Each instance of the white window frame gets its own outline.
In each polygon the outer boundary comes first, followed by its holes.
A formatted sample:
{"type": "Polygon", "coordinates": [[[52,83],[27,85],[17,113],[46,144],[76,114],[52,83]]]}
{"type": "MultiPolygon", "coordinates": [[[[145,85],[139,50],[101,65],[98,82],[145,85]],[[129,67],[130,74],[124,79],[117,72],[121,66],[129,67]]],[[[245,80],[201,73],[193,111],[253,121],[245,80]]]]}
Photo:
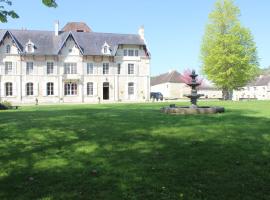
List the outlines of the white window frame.
{"type": "Polygon", "coordinates": [[[31,61],[27,62],[26,63],[26,75],[32,75],[34,70],[34,63],[31,61]]]}
{"type": "Polygon", "coordinates": [[[12,62],[10,61],[6,61],[5,64],[5,74],[7,75],[12,74],[13,70],[12,62]]]}
{"type": "Polygon", "coordinates": [[[47,75],[51,75],[54,74],[54,62],[52,62],[48,61],[46,67],[47,65],[46,70],[47,75]]]}
{"type": "Polygon", "coordinates": [[[134,95],[135,93],[135,86],[134,82],[128,82],[128,95],[134,95]]]}
{"type": "Polygon", "coordinates": [[[135,48],[125,48],[123,51],[123,56],[134,57],[138,57],[139,55],[139,50],[135,48]]]}
{"type": "Polygon", "coordinates": [[[128,74],[130,75],[134,75],[135,73],[135,65],[132,63],[128,63],[128,74]]]}
{"type": "Polygon", "coordinates": [[[94,67],[93,63],[87,63],[87,74],[94,74],[94,67]]]}
{"type": "Polygon", "coordinates": [[[103,75],[108,74],[109,74],[110,64],[108,63],[103,63],[102,74],[105,74],[103,75]]]}
{"type": "Polygon", "coordinates": [[[87,82],[87,96],[93,96],[94,94],[94,83],[92,82],[87,82]]]}
{"type": "Polygon", "coordinates": [[[75,82],[66,82],[64,85],[64,95],[67,96],[77,96],[78,94],[78,84],[75,82]]]}
{"type": "Polygon", "coordinates": [[[11,45],[7,44],[9,45],[6,45],[6,54],[10,54],[11,52],[11,45]]]}
{"type": "Polygon", "coordinates": [[[5,96],[8,97],[13,96],[13,86],[12,82],[6,82],[5,85],[5,96]]]}
{"type": "Polygon", "coordinates": [[[46,92],[47,96],[53,96],[54,94],[54,83],[52,82],[47,82],[46,87],[47,92],[46,90],[46,92]]]}
{"type": "Polygon", "coordinates": [[[68,63],[64,63],[64,74],[77,74],[77,63],[67,62],[68,63]]]}
{"type": "Polygon", "coordinates": [[[34,94],[34,84],[32,82],[28,82],[27,84],[26,82],[26,96],[33,96],[34,94]]]}

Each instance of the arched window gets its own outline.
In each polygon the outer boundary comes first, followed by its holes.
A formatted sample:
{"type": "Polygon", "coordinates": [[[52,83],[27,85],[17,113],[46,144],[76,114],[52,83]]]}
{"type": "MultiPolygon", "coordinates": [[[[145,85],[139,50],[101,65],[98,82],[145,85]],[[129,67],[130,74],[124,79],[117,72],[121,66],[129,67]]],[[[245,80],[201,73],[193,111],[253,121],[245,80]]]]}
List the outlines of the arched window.
{"type": "Polygon", "coordinates": [[[47,96],[55,95],[54,94],[54,83],[50,82],[48,82],[47,85],[47,96]]]}
{"type": "Polygon", "coordinates": [[[5,90],[6,96],[12,96],[13,95],[13,91],[12,84],[11,82],[7,82],[6,84],[5,82],[5,90]]]}
{"type": "Polygon", "coordinates": [[[91,96],[92,94],[93,96],[93,82],[88,82],[87,85],[87,95],[91,96]]]}
{"type": "Polygon", "coordinates": [[[9,46],[8,44],[6,47],[6,53],[9,54],[10,54],[11,48],[10,44],[9,46]]]}
{"type": "Polygon", "coordinates": [[[70,83],[65,83],[64,88],[64,95],[68,96],[69,95],[77,95],[77,83],[68,82],[70,83]]]}
{"type": "Polygon", "coordinates": [[[33,83],[27,83],[26,86],[26,95],[28,96],[32,96],[33,94],[33,83]]]}

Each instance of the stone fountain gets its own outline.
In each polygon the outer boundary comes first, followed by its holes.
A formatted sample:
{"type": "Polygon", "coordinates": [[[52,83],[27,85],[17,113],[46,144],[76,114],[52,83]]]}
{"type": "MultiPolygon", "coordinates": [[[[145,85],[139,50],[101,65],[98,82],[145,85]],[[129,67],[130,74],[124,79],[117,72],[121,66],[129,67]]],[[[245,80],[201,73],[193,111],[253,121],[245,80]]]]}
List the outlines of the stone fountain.
{"type": "Polygon", "coordinates": [[[222,113],[225,111],[224,107],[219,107],[201,106],[197,106],[197,101],[201,96],[205,96],[202,94],[198,94],[197,91],[197,87],[202,83],[198,83],[197,80],[197,76],[198,76],[195,71],[196,70],[193,70],[190,76],[191,78],[191,82],[186,84],[191,87],[191,94],[183,95],[186,97],[190,99],[191,105],[189,106],[177,106],[174,104],[169,105],[171,106],[161,108],[161,112],[163,112],[169,114],[174,114],[178,115],[185,114],[207,114],[222,113]]]}

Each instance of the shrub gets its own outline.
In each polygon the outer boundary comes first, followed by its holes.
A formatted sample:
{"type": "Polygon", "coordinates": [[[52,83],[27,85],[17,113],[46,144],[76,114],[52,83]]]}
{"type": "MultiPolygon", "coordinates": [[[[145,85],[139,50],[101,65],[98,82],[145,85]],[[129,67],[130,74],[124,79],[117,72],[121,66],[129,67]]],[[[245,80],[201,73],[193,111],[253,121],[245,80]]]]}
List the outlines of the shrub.
{"type": "Polygon", "coordinates": [[[2,101],[4,102],[0,103],[0,110],[4,110],[9,109],[13,106],[12,105],[11,103],[7,101],[2,101]]]}

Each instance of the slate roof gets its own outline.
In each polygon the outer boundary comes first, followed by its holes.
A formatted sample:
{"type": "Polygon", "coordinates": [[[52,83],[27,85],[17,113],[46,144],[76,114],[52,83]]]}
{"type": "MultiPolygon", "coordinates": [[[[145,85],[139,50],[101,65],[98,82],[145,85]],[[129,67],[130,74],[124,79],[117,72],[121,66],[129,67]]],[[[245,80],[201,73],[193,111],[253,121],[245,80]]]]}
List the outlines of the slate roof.
{"type": "Polygon", "coordinates": [[[150,80],[151,86],[152,86],[164,83],[184,83],[184,81],[182,79],[182,75],[178,72],[174,70],[171,72],[165,73],[158,76],[152,77],[151,78],[151,82],[150,80]]]}
{"type": "Polygon", "coordinates": [[[261,76],[257,78],[253,81],[246,86],[265,86],[269,84],[270,84],[270,75],[261,75],[261,76]]]}
{"type": "Polygon", "coordinates": [[[72,36],[82,51],[82,55],[102,55],[101,49],[104,43],[107,42],[111,49],[113,55],[115,55],[117,49],[119,45],[127,44],[138,45],[143,45],[148,54],[147,48],[145,42],[141,39],[139,35],[135,34],[124,34],[108,33],[86,32],[73,32],[75,31],[66,32],[60,31],[58,36],[55,36],[54,31],[22,30],[8,30],[0,29],[0,42],[3,40],[6,34],[11,34],[23,53],[25,53],[25,47],[26,43],[30,40],[34,43],[35,47],[34,55],[57,55],[59,51],[65,42],[68,36],[72,36]]]}

